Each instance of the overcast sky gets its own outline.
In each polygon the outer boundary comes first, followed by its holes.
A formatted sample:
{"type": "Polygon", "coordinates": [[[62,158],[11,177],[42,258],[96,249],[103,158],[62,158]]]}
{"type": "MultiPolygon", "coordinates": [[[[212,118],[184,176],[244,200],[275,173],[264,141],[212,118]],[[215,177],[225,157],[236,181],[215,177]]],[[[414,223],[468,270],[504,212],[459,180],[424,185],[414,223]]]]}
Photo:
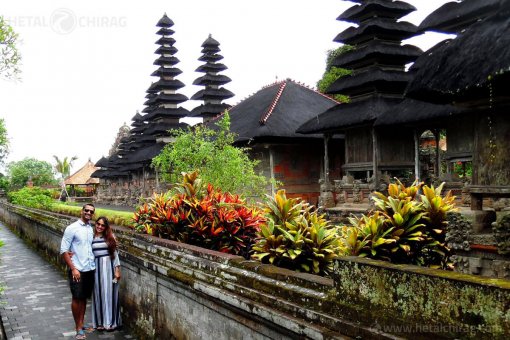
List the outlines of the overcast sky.
{"type": "MultiPolygon", "coordinates": [[[[197,60],[201,55],[201,45],[210,33],[219,42],[224,64],[229,68],[222,73],[233,80],[224,86],[237,96],[224,102],[235,104],[276,80],[290,78],[313,87],[324,72],[326,51],[341,46],[332,39],[349,25],[336,20],[337,16],[354,4],[348,1],[330,0],[262,0],[252,1],[218,0],[137,1],[99,0],[77,1],[3,0],[0,12],[20,35],[19,49],[23,58],[21,66],[22,73],[20,82],[0,80],[0,117],[5,119],[10,141],[11,152],[7,161],[18,161],[27,157],[32,157],[55,164],[52,156],[65,157],[78,156],[72,171],[82,166],[89,158],[94,162],[107,155],[120,127],[125,122],[129,125],[137,110],[142,111],[147,88],[156,78],[149,75],[157,68],[153,63],[156,58],[156,24],[165,12],[174,22],[176,57],[181,61],[176,66],[184,72],[177,78],[187,85],[178,92],[190,97],[204,87],[192,85],[193,80],[203,75],[194,70],[203,63],[197,60]]],[[[448,0],[407,0],[418,9],[404,19],[417,25],[427,15],[448,0]]],[[[429,34],[407,41],[427,50],[439,40],[438,35],[429,34]]],[[[199,106],[200,102],[191,100],[181,105],[189,109],[199,106]]]]}

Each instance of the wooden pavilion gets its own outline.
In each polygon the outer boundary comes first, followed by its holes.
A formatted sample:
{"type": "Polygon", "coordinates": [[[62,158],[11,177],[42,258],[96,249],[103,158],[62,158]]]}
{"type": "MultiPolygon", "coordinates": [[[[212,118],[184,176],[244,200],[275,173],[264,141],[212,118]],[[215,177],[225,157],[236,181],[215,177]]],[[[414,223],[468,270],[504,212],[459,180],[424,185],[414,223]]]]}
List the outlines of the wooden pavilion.
{"type": "Polygon", "coordinates": [[[66,186],[70,186],[70,190],[69,194],[71,199],[78,197],[78,188],[84,190],[84,197],[91,197],[96,193],[96,189],[99,183],[99,179],[92,176],[95,171],[99,169],[99,168],[95,166],[93,162],[89,159],[85,165],[77,171],[64,179],[64,183],[66,186]]]}
{"type": "MultiPolygon", "coordinates": [[[[320,188],[320,182],[324,182],[324,142],[321,135],[302,135],[295,132],[299,126],[317,114],[337,105],[337,101],[291,79],[286,79],[266,86],[230,109],[231,131],[237,135],[236,145],[249,147],[251,157],[260,161],[260,169],[267,178],[283,182],[283,187],[286,191],[288,197],[300,197],[315,205],[319,204],[320,188]]],[[[329,177],[338,179],[340,175],[342,153],[344,148],[342,139],[338,138],[330,142],[331,148],[338,151],[328,160],[329,177]]],[[[275,189],[271,186],[267,190],[270,195],[275,189]]],[[[219,117],[210,122],[210,127],[219,117]]]]}

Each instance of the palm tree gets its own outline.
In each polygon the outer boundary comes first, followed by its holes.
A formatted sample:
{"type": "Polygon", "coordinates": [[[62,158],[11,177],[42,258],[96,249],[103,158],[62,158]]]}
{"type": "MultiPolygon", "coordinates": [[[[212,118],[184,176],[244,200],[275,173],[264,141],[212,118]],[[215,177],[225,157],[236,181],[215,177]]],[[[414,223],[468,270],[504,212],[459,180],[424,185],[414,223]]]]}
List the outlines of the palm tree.
{"type": "Polygon", "coordinates": [[[55,155],[53,156],[57,164],[55,165],[55,169],[61,176],[61,183],[62,189],[60,197],[60,201],[61,200],[65,201],[68,196],[69,196],[66,190],[65,181],[64,183],[65,178],[69,176],[72,165],[74,161],[78,159],[78,157],[74,156],[69,159],[65,157],[61,160],[56,156],[55,155]]]}

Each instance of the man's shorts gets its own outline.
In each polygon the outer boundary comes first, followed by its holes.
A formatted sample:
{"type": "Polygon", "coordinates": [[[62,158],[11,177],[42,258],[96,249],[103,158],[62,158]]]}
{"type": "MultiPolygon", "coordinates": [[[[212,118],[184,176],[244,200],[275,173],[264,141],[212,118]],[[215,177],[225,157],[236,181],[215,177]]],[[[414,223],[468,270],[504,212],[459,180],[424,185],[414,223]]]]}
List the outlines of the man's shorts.
{"type": "Polygon", "coordinates": [[[95,274],[94,276],[95,270],[84,272],[80,272],[81,278],[79,282],[73,281],[72,274],[72,270],[68,270],[68,275],[71,293],[73,298],[78,299],[86,299],[91,298],[92,293],[94,286],[94,280],[95,274]]]}

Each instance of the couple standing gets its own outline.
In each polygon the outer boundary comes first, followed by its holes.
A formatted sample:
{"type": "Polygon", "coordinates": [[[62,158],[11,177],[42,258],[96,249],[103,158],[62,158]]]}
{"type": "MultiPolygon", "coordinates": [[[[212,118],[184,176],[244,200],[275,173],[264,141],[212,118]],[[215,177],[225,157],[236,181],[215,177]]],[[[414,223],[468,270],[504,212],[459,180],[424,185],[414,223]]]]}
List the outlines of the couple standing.
{"type": "Polygon", "coordinates": [[[98,217],[93,228],[90,222],[95,212],[94,204],[85,204],[81,211],[81,218],[66,228],[62,239],[60,253],[69,268],[69,282],[72,295],[72,301],[71,308],[76,327],[76,339],[86,339],[86,332],[91,332],[95,329],[100,330],[113,330],[121,325],[118,283],[121,275],[119,259],[117,249],[117,243],[106,217],[98,217]],[[91,296],[93,291],[92,308],[92,326],[87,328],[84,324],[87,298],[91,296]]]}

